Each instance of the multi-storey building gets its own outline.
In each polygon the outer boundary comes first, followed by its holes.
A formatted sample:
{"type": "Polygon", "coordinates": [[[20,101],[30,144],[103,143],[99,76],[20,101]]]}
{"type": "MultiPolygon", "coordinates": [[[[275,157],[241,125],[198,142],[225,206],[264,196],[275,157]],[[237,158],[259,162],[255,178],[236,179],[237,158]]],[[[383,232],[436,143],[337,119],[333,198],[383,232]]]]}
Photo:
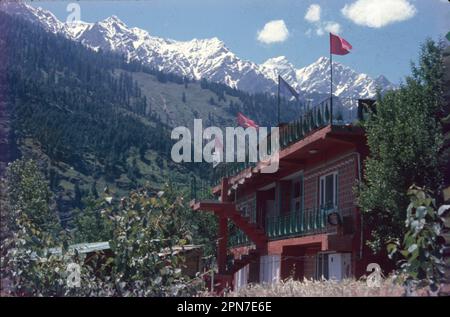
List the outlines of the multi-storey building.
{"type": "MultiPolygon", "coordinates": [[[[346,123],[342,120],[328,120],[328,107],[326,103],[298,120],[280,127],[279,170],[272,174],[262,173],[263,163],[254,164],[222,163],[217,172],[220,176],[212,190],[218,200],[196,200],[191,203],[193,210],[213,211],[219,218],[218,271],[216,279],[222,287],[228,285],[238,288],[250,282],[265,282],[269,283],[290,277],[297,279],[310,278],[329,278],[340,279],[353,276],[358,277],[366,273],[367,264],[376,261],[365,245],[366,236],[361,215],[356,203],[355,187],[362,176],[362,166],[368,151],[364,130],[357,125],[346,123]]],[[[360,120],[363,107],[361,100],[358,107],[360,120]]]]}

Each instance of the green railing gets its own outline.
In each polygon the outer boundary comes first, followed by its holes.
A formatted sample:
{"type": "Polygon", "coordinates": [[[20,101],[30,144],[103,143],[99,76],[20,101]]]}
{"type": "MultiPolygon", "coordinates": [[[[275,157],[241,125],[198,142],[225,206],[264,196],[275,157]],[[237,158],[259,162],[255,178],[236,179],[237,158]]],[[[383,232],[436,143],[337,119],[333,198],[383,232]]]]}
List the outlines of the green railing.
{"type": "MultiPolygon", "coordinates": [[[[329,124],[330,100],[326,99],[313,108],[307,111],[297,119],[281,126],[279,130],[279,144],[281,150],[296,142],[304,138],[304,136],[314,130],[324,127],[329,124]]],[[[256,166],[256,163],[252,162],[239,162],[237,163],[222,163],[214,168],[213,177],[213,183],[217,186],[223,177],[230,177],[235,175],[247,168],[256,166]]],[[[268,153],[272,153],[270,141],[270,135],[267,138],[268,141],[267,148],[268,153]]]]}
{"type": "MultiPolygon", "coordinates": [[[[312,208],[294,212],[288,214],[270,217],[266,217],[265,230],[266,234],[269,240],[275,240],[280,238],[305,235],[324,231],[327,224],[327,218],[330,213],[337,212],[337,209],[332,207],[323,207],[321,208],[312,208]]],[[[241,231],[239,230],[230,236],[229,242],[230,246],[246,245],[250,243],[249,238],[241,231]]]]}
{"type": "Polygon", "coordinates": [[[238,229],[237,231],[229,236],[229,246],[233,246],[231,247],[242,245],[247,245],[251,242],[246,234],[242,231],[238,229]]]}
{"type": "Polygon", "coordinates": [[[220,183],[221,179],[225,177],[228,178],[236,175],[240,172],[250,167],[254,167],[256,166],[256,162],[233,162],[227,163],[223,162],[214,168],[212,177],[214,185],[218,185],[220,183]]]}
{"type": "MultiPolygon", "coordinates": [[[[349,98],[333,98],[333,120],[330,119],[330,98],[327,98],[311,109],[307,110],[295,120],[281,126],[279,130],[280,137],[279,140],[281,150],[292,144],[297,142],[313,131],[328,126],[331,120],[334,126],[343,126],[347,123],[353,122],[357,120],[364,120],[368,113],[368,108],[374,109],[372,100],[361,100],[349,98]]],[[[253,167],[257,163],[247,162],[240,163],[222,163],[215,167],[213,173],[213,184],[217,186],[223,177],[230,177],[249,167],[253,167]]],[[[270,137],[268,137],[268,153],[271,153],[270,137]]]]}
{"type": "Polygon", "coordinates": [[[307,209],[301,211],[291,212],[289,214],[266,218],[266,233],[269,239],[305,234],[321,230],[326,227],[326,218],[330,211],[329,209],[323,208],[313,208],[307,209]]]}

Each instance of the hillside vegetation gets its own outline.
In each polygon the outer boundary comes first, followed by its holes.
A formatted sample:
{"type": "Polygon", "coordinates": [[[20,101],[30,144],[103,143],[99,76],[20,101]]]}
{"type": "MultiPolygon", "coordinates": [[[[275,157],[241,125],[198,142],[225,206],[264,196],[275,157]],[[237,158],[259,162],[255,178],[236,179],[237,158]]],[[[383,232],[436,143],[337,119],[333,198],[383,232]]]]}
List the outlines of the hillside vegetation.
{"type": "MultiPolygon", "coordinates": [[[[47,174],[51,189],[55,193],[62,219],[69,219],[74,208],[84,208],[84,198],[96,195],[107,186],[120,195],[147,183],[156,190],[168,181],[188,187],[190,173],[201,179],[208,179],[211,167],[201,164],[174,164],[170,158],[170,150],[173,142],[170,138],[171,128],[178,125],[191,126],[194,118],[204,119],[204,125],[235,126],[236,112],[241,111],[261,124],[273,124],[276,111],[275,97],[263,94],[251,95],[226,86],[205,81],[196,82],[171,74],[167,74],[133,63],[127,63],[122,56],[100,51],[95,52],[77,43],[47,32],[32,24],[1,13],[0,26],[2,30],[0,52],[7,62],[2,67],[5,107],[6,111],[2,112],[2,121],[9,136],[2,141],[8,143],[6,150],[12,154],[4,158],[9,161],[21,156],[37,159],[47,174]]],[[[295,106],[285,101],[287,110],[295,106]]]]}

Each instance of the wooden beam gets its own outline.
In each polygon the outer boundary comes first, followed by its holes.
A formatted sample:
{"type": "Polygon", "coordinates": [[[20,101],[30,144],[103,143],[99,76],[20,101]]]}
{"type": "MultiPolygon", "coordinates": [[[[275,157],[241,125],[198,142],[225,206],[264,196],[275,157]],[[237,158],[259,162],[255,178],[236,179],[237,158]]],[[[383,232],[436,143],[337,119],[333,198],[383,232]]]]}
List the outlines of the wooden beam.
{"type": "Polygon", "coordinates": [[[302,167],[306,165],[306,162],[303,160],[285,159],[284,159],[280,161],[280,165],[294,167],[302,167]]]}

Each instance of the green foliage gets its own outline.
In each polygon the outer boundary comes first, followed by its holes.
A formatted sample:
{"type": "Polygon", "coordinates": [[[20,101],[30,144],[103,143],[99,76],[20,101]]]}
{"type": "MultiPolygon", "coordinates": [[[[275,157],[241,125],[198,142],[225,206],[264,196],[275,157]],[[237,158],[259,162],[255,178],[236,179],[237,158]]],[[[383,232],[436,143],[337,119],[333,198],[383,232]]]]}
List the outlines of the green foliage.
{"type": "Polygon", "coordinates": [[[67,235],[61,231],[56,213],[51,209],[51,194],[47,183],[34,160],[21,160],[16,161],[8,166],[6,173],[7,210],[3,218],[8,224],[9,236],[2,241],[2,279],[6,278],[11,282],[9,291],[15,295],[30,295],[43,296],[53,294],[62,294],[63,279],[58,272],[63,270],[64,263],[56,257],[50,254],[50,249],[58,244],[67,245],[67,235]]]}
{"type": "Polygon", "coordinates": [[[103,204],[102,200],[97,200],[92,197],[88,197],[86,200],[85,206],[82,210],[78,209],[75,212],[74,220],[72,225],[74,233],[74,239],[76,243],[88,243],[93,242],[108,241],[111,239],[112,229],[110,223],[102,216],[101,212],[103,204]]]}
{"type": "Polygon", "coordinates": [[[442,144],[442,135],[437,112],[440,102],[440,81],[441,71],[440,48],[430,40],[422,48],[419,66],[413,68],[413,77],[408,77],[405,84],[398,90],[389,92],[384,96],[378,95],[376,113],[371,114],[365,124],[367,139],[370,150],[370,156],[365,163],[365,173],[364,180],[359,189],[358,200],[365,217],[365,224],[371,228],[372,237],[368,244],[375,251],[381,250],[388,241],[402,237],[404,233],[404,221],[409,200],[406,194],[407,190],[413,183],[430,189],[434,192],[439,193],[441,182],[441,174],[439,168],[439,158],[438,154],[442,144]]]}
{"type": "MultiPolygon", "coordinates": [[[[194,117],[203,119],[210,118],[209,122],[222,127],[234,124],[237,111],[242,111],[261,125],[276,123],[276,98],[270,94],[250,94],[224,85],[203,80],[199,83],[173,74],[165,74],[137,63],[128,63],[122,56],[102,51],[95,52],[80,44],[47,32],[24,20],[18,19],[0,12],[0,27],[4,41],[0,43],[0,50],[6,58],[1,66],[8,88],[5,95],[6,108],[11,118],[11,138],[17,141],[21,151],[32,151],[39,157],[46,156],[51,164],[51,189],[57,196],[58,209],[70,218],[71,209],[82,208],[81,204],[93,182],[119,189],[121,196],[150,180],[155,187],[162,187],[168,175],[175,176],[177,182],[182,183],[184,175],[192,172],[204,179],[208,178],[212,169],[198,164],[174,164],[170,159],[170,125],[190,126],[194,117]],[[138,156],[133,154],[134,148],[138,148],[140,158],[135,165],[130,161],[138,156]],[[210,99],[215,103],[214,112],[208,107],[210,99]],[[189,82],[189,96],[186,88],[189,82]]],[[[283,113],[292,118],[296,112],[296,105],[289,103],[283,109],[283,113]]]]}
{"type": "Polygon", "coordinates": [[[38,239],[44,241],[48,239],[56,240],[61,228],[59,225],[58,215],[52,207],[54,204],[51,191],[49,189],[48,184],[36,161],[30,160],[20,159],[8,165],[6,176],[6,181],[7,187],[6,191],[9,208],[9,213],[8,218],[11,225],[11,229],[15,229],[15,222],[19,220],[30,221],[41,234],[33,234],[38,239]],[[48,237],[40,236],[42,234],[48,234],[48,237]],[[21,219],[22,216],[26,218],[21,219]]]}
{"type": "Polygon", "coordinates": [[[167,186],[164,191],[155,196],[146,188],[132,192],[129,197],[123,198],[117,203],[106,208],[105,213],[111,221],[113,232],[110,244],[115,255],[112,264],[111,279],[114,283],[117,294],[124,296],[169,296],[192,295],[196,287],[190,287],[186,278],[182,274],[183,258],[173,248],[177,246],[182,246],[191,241],[192,237],[190,232],[180,215],[185,207],[182,197],[177,195],[167,186]]]}
{"type": "Polygon", "coordinates": [[[435,290],[444,273],[444,263],[442,260],[442,246],[439,242],[438,238],[443,228],[443,219],[440,217],[445,209],[450,208],[450,206],[444,206],[438,210],[436,208],[436,203],[429,192],[419,187],[413,186],[408,190],[408,195],[411,201],[408,207],[405,224],[407,229],[401,245],[397,239],[388,245],[388,250],[390,257],[400,258],[398,261],[400,269],[401,277],[405,279],[405,283],[411,287],[420,284],[430,286],[435,290]]]}
{"type": "MultiPolygon", "coordinates": [[[[0,28],[5,31],[1,35],[9,45],[1,45],[0,49],[6,57],[2,67],[8,89],[5,94],[6,107],[11,119],[11,134],[22,152],[32,152],[35,157],[47,157],[50,164],[50,188],[56,194],[58,207],[69,221],[72,209],[83,209],[82,203],[93,183],[97,181],[99,185],[120,188],[122,194],[143,184],[145,180],[151,180],[153,186],[162,186],[168,174],[175,175],[178,181],[184,174],[193,171],[205,178],[208,173],[207,169],[198,168],[198,164],[186,165],[177,165],[170,161],[170,146],[172,142],[169,128],[151,108],[150,101],[155,102],[153,96],[162,91],[171,93],[178,84],[184,91],[183,83],[189,81],[175,75],[166,75],[133,63],[126,63],[121,56],[100,51],[94,52],[74,42],[47,32],[24,21],[19,20],[0,12],[0,28]],[[156,74],[163,76],[168,85],[156,84],[150,91],[141,85],[157,83],[156,74]],[[157,167],[169,167],[165,171],[157,167]],[[138,148],[139,156],[134,151],[138,148]]],[[[213,92],[205,91],[198,99],[202,98],[205,105],[213,92]]],[[[169,97],[167,103],[175,103],[169,97]]]]}
{"type": "Polygon", "coordinates": [[[87,201],[87,207],[82,216],[76,218],[78,227],[74,237],[80,241],[93,240],[108,238],[114,256],[106,258],[101,252],[92,257],[87,264],[85,257],[69,246],[75,242],[65,230],[56,234],[58,227],[55,223],[47,198],[49,191],[43,176],[39,171],[34,161],[26,161],[20,160],[10,165],[7,171],[8,209],[9,236],[2,240],[2,279],[8,279],[10,287],[5,291],[13,295],[33,296],[170,296],[193,295],[204,286],[201,279],[190,279],[183,275],[184,256],[175,249],[192,241],[189,223],[184,218],[187,208],[182,197],[169,187],[156,194],[147,188],[131,192],[129,196],[118,200],[107,190],[102,201],[87,201]],[[69,265],[74,263],[80,266],[80,287],[73,287],[67,282],[70,277],[69,265]]]}

